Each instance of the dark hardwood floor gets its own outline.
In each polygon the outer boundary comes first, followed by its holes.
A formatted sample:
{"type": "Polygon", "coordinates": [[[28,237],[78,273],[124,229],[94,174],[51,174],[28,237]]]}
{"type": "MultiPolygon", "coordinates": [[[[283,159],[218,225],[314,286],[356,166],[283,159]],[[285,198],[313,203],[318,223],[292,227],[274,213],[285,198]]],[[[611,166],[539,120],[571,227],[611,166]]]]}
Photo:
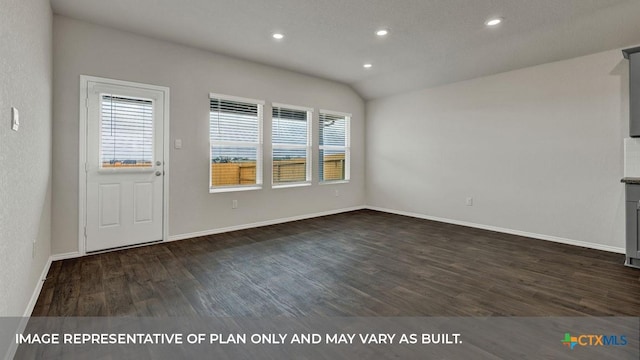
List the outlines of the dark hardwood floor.
{"type": "Polygon", "coordinates": [[[246,316],[287,316],[310,315],[335,316],[541,316],[622,315],[640,316],[640,271],[623,266],[623,255],[367,210],[336,215],[95,255],[53,263],[32,316],[246,316]]]}

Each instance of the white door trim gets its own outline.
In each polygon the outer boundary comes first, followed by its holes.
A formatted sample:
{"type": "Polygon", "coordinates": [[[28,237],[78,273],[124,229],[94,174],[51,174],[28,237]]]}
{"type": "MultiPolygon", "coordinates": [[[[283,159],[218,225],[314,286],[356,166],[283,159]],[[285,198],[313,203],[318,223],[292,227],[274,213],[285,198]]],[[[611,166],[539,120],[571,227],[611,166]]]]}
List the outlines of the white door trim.
{"type": "Polygon", "coordinates": [[[166,87],[126,81],[84,75],[80,75],[80,82],[79,111],[79,133],[78,192],[78,249],[81,256],[86,254],[86,238],[85,234],[86,224],[86,182],[87,178],[85,168],[86,164],[88,107],[87,99],[89,82],[98,82],[106,84],[119,85],[159,91],[163,93],[164,101],[164,114],[163,125],[164,131],[163,148],[164,158],[163,195],[163,232],[162,241],[168,241],[169,187],[170,163],[169,159],[170,149],[170,89],[166,87]]]}

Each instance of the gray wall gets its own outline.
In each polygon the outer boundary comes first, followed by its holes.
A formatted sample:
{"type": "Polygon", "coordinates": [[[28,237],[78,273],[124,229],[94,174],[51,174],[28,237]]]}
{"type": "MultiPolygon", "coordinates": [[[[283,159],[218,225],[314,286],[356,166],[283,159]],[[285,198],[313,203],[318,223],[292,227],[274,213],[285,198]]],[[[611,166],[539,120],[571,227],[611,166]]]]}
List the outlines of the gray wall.
{"type": "MultiPolygon", "coordinates": [[[[78,153],[79,75],[88,75],[167,86],[171,89],[171,141],[179,137],[184,142],[181,150],[172,149],[170,155],[170,167],[169,232],[173,236],[364,205],[364,102],[351,88],[337,83],[228,57],[95,25],[56,15],[54,19],[54,83],[53,182],[53,235],[52,246],[54,255],[78,251],[77,229],[78,225],[78,153]],[[268,179],[264,190],[212,194],[208,192],[209,161],[208,116],[208,96],[212,92],[316,108],[315,117],[319,108],[352,113],[352,180],[349,184],[327,185],[285,189],[270,189],[268,179]],[[232,211],[231,204],[233,199],[239,200],[239,208],[232,211]],[[340,197],[334,197],[334,189],[340,189],[340,197]]],[[[269,117],[265,116],[265,150],[269,150],[270,130],[269,117]]],[[[265,175],[271,170],[265,163],[265,175]]],[[[318,173],[314,168],[314,179],[318,173]]],[[[268,114],[270,107],[265,107],[268,114]]]]}
{"type": "Polygon", "coordinates": [[[52,13],[48,0],[0,0],[0,181],[0,316],[22,316],[37,285],[50,253],[51,175],[51,104],[52,74],[51,63],[52,13]],[[11,106],[20,110],[21,124],[19,132],[10,131],[11,106]],[[36,253],[32,258],[32,247],[35,241],[36,253]]]}
{"type": "Polygon", "coordinates": [[[623,138],[628,136],[628,65],[618,50],[596,54],[377,100],[367,103],[367,200],[369,205],[434,217],[530,233],[544,237],[618,251],[624,247],[624,189],[620,181],[623,174],[623,138]],[[474,206],[465,206],[466,197],[474,197],[474,206]]]}

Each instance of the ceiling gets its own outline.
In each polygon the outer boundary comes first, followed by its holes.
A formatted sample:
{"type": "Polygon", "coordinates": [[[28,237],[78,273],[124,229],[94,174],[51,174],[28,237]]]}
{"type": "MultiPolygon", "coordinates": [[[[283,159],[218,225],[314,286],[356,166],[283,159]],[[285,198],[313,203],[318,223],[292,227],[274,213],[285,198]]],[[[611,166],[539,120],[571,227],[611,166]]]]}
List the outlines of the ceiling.
{"type": "Polygon", "coordinates": [[[640,0],[304,0],[51,0],[55,13],[156,38],[163,39],[215,52],[333,80],[350,85],[366,100],[564,59],[621,47],[640,44],[640,0]],[[505,22],[494,28],[485,27],[484,22],[492,17],[503,17],[505,22]],[[390,34],[383,38],[376,36],[375,30],[388,27],[390,34]],[[282,32],[286,36],[280,42],[271,37],[273,32],[282,32]],[[362,67],[365,61],[374,64],[369,70],[362,67]]]}

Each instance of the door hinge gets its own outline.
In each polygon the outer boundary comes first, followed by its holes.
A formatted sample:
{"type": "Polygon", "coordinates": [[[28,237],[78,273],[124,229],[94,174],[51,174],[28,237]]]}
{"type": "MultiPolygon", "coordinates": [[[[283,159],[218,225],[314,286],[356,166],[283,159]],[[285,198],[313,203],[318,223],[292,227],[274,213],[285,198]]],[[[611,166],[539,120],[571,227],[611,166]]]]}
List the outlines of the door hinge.
{"type": "Polygon", "coordinates": [[[84,236],[86,240],[87,237],[87,229],[85,225],[84,230],[84,236]]]}
{"type": "Polygon", "coordinates": [[[89,164],[87,163],[86,162],[84,168],[85,166],[85,172],[88,172],[89,170],[89,164]]]}
{"type": "Polygon", "coordinates": [[[87,98],[89,97],[85,98],[85,108],[87,108],[88,110],[89,104],[89,98],[87,98]]]}

